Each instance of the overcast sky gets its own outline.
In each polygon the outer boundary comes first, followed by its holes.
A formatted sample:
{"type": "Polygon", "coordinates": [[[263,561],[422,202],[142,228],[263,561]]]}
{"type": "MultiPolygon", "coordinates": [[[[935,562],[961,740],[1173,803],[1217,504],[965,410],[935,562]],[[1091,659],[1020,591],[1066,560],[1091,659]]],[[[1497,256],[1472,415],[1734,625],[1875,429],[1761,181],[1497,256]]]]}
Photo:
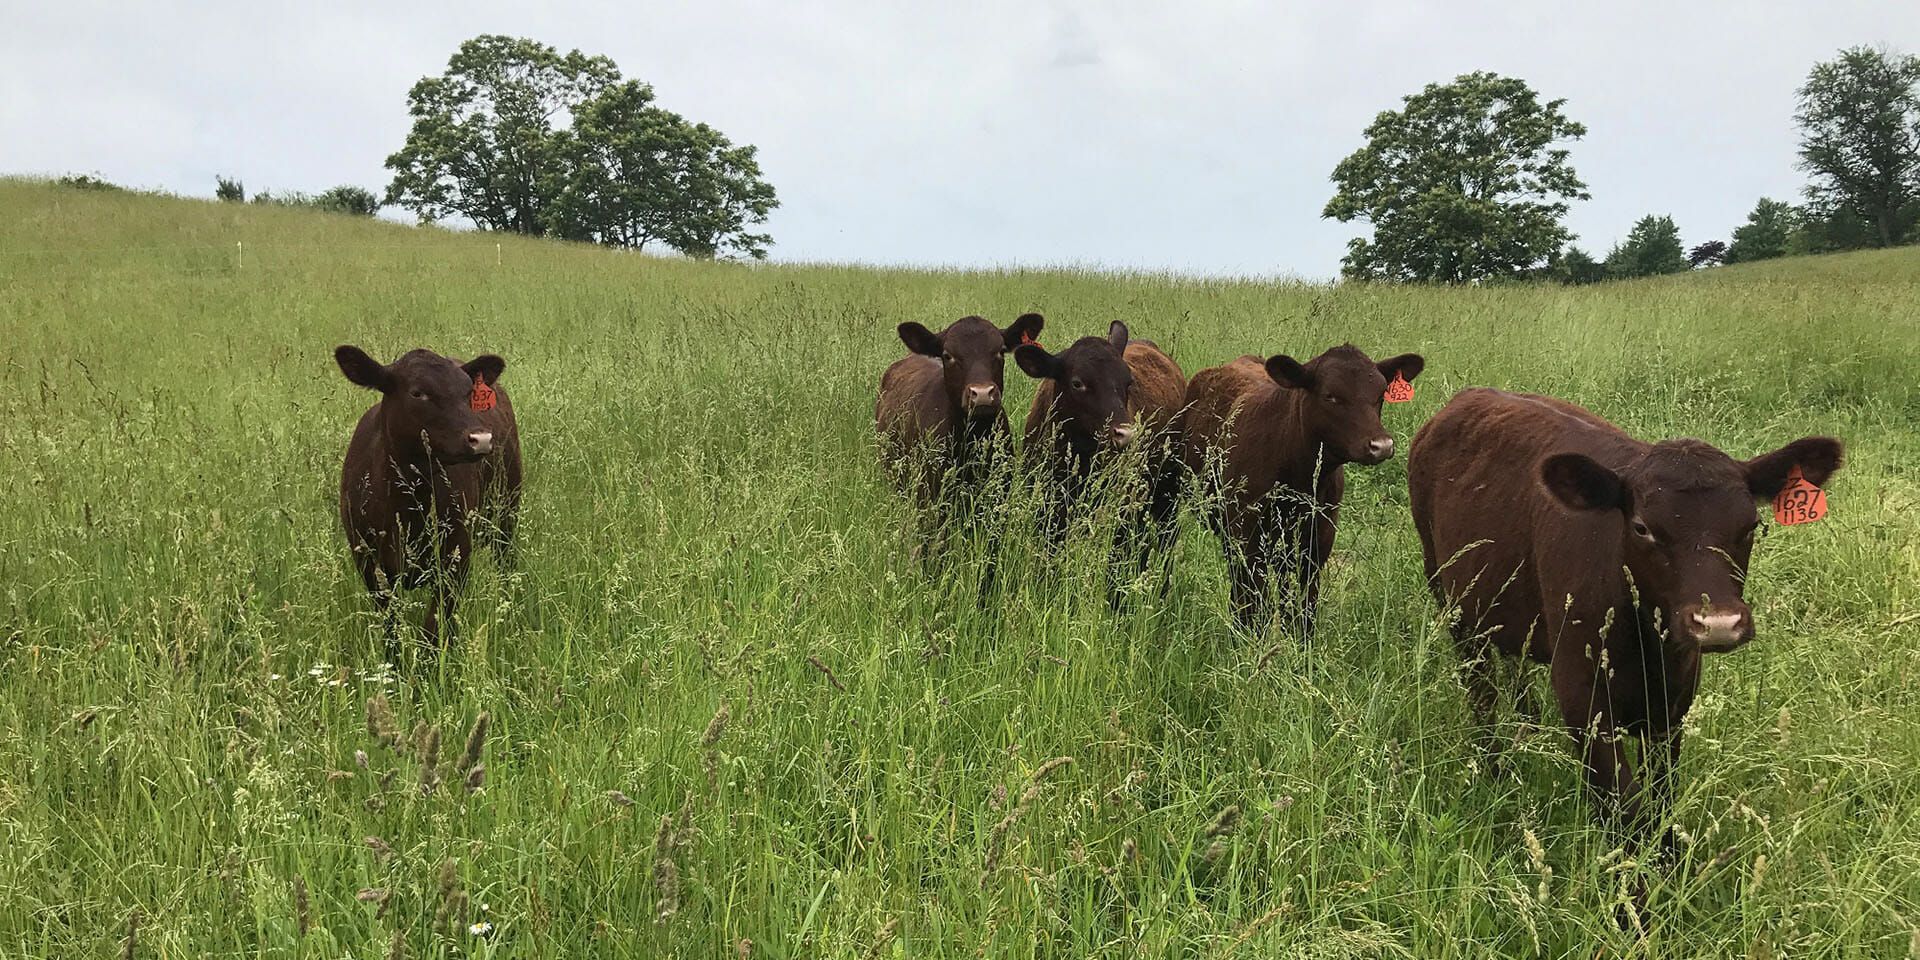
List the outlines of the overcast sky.
{"type": "Polygon", "coordinates": [[[1358,227],[1319,219],[1335,163],[1360,145],[1363,127],[1425,84],[1479,69],[1522,77],[1589,128],[1571,160],[1593,195],[1570,215],[1581,245],[1601,254],[1644,213],[1673,214],[1687,243],[1727,237],[1761,195],[1792,199],[1805,179],[1794,168],[1793,92],[1814,62],[1858,43],[1920,49],[1920,2],[1906,0],[1747,0],[1735,3],[1355,0],[1343,3],[1078,2],[854,3],[831,0],[557,3],[478,0],[442,5],[342,0],[318,4],[0,0],[0,173],[96,172],[118,183],[210,196],[216,172],[240,176],[248,187],[316,191],[342,182],[384,188],[384,158],[405,140],[407,87],[441,70],[462,39],[492,31],[613,57],[625,74],[654,84],[660,104],[755,145],[782,204],[769,223],[775,259],[986,266],[1068,264],[1328,278],[1358,227]]]}

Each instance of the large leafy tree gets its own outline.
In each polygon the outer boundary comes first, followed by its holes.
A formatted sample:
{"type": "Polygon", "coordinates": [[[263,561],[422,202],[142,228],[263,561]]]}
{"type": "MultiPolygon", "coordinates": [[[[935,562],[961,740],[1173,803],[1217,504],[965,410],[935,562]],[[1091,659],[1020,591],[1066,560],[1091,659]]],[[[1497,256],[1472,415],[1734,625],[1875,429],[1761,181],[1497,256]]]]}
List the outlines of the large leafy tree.
{"type": "Polygon", "coordinates": [[[1615,246],[1606,259],[1606,269],[1610,276],[1621,278],[1643,277],[1683,272],[1689,269],[1677,227],[1671,217],[1649,215],[1638,221],[1625,241],[1615,246]]]}
{"type": "Polygon", "coordinates": [[[1726,263],[1752,262],[1786,255],[1800,223],[1800,213],[1793,204],[1762,197],[1749,215],[1747,223],[1734,229],[1732,242],[1726,256],[1726,263]]]}
{"type": "Polygon", "coordinates": [[[1814,178],[1806,190],[1809,199],[1825,217],[1843,211],[1867,225],[1870,244],[1883,247],[1901,242],[1920,214],[1920,60],[1920,57],[1864,47],[1843,50],[1834,60],[1816,64],[1799,92],[1795,118],[1801,129],[1800,166],[1814,178]]]}
{"type": "Polygon", "coordinates": [[[655,106],[650,87],[631,81],[612,86],[576,111],[572,128],[560,136],[564,173],[557,185],[553,229],[562,236],[639,249],[656,242],[691,256],[709,258],[732,253],[764,259],[771,237],[748,229],[763,222],[777,203],[773,188],[761,180],[754,146],[734,146],[720,131],[655,106]]]}
{"type": "Polygon", "coordinates": [[[428,222],[459,215],[486,229],[538,234],[546,231],[549,191],[543,180],[551,181],[557,161],[555,120],[620,79],[613,61],[572,51],[562,56],[554,48],[530,40],[487,34],[462,43],[442,76],[422,78],[407,95],[413,124],[403,147],[385,162],[395,173],[386,201],[412,209],[428,222]]]}
{"type": "Polygon", "coordinates": [[[1382,112],[1365,131],[1368,144],[1341,161],[1331,176],[1338,189],[1323,211],[1324,218],[1371,223],[1373,236],[1350,241],[1343,273],[1358,279],[1455,282],[1516,276],[1550,259],[1571,237],[1562,224],[1570,200],[1589,197],[1559,144],[1584,136],[1585,127],[1562,114],[1563,99],[1543,102],[1525,81],[1477,71],[1406,97],[1403,110],[1382,112]]]}

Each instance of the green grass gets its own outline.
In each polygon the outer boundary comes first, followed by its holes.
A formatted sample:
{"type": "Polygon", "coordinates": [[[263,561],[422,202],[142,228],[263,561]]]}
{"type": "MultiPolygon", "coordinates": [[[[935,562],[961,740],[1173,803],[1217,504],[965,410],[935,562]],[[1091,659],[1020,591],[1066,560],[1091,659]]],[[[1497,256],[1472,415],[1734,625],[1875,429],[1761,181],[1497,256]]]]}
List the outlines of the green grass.
{"type": "MultiPolygon", "coordinates": [[[[299,212],[0,182],[0,597],[0,956],[116,957],[136,909],[139,957],[385,957],[398,927],[408,957],[736,957],[906,956],[1904,956],[1920,937],[1920,250],[1779,262],[1600,288],[1373,289],[1048,271],[952,272],[695,264],[299,212]],[[1586,405],[1642,437],[1699,436],[1743,457],[1808,433],[1834,433],[1850,445],[1823,523],[1767,530],[1748,586],[1761,640],[1708,664],[1673,816],[1687,842],[1673,869],[1642,869],[1592,825],[1561,731],[1516,728],[1518,764],[1502,779],[1479,772],[1453,651],[1422,584],[1400,460],[1354,471],[1313,645],[1231,630],[1218,546],[1188,521],[1170,593],[1117,616],[1105,604],[1097,531],[1080,533],[1048,576],[1015,521],[998,601],[977,605],[968,569],[930,578],[908,557],[907,512],[879,478],[869,420],[879,371],[901,353],[892,326],[979,313],[1001,322],[1033,308],[1057,345],[1122,319],[1194,371],[1249,351],[1310,355],[1339,342],[1428,357],[1416,400],[1385,415],[1401,443],[1457,388],[1482,384],[1551,393],[1586,405]],[[526,443],[528,487],[516,572],[477,562],[456,647],[437,666],[382,680],[378,624],[347,562],[334,504],[340,456],[369,395],[343,381],[329,352],[344,341],[388,359],[411,347],[501,354],[526,443]],[[482,791],[420,790],[421,760],[376,744],[366,701],[382,688],[402,730],[438,724],[448,765],[480,712],[491,715],[482,791]],[[445,863],[488,939],[434,932],[445,863]],[[1615,922],[1632,886],[1652,890],[1638,929],[1615,922]],[[303,937],[291,886],[298,877],[311,899],[303,937]],[[386,911],[355,898],[367,887],[391,892],[386,911]]],[[[1010,369],[1010,407],[1022,415],[1033,385],[1010,369]]]]}

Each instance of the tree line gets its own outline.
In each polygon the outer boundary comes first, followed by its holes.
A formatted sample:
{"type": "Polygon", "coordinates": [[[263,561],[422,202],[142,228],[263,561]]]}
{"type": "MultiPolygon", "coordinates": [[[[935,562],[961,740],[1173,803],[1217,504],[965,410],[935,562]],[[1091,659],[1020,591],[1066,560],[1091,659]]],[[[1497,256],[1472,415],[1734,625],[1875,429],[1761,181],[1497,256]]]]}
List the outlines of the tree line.
{"type": "Polygon", "coordinates": [[[1372,235],[1350,241],[1342,272],[1348,279],[1452,283],[1534,278],[1580,284],[1786,256],[1920,243],[1920,57],[1859,46],[1815,66],[1798,92],[1794,120],[1800,131],[1798,167],[1810,176],[1800,204],[1762,197],[1729,242],[1710,240],[1686,249],[1671,216],[1648,215],[1600,260],[1575,245],[1563,222],[1570,201],[1591,198],[1571,166],[1567,143],[1582,138],[1587,129],[1564,114],[1565,99],[1543,100],[1524,81],[1481,71],[1404,98],[1404,109],[1382,112],[1366,130],[1367,144],[1340,162],[1331,175],[1337,191],[1323,211],[1324,218],[1369,223],[1372,235]]]}

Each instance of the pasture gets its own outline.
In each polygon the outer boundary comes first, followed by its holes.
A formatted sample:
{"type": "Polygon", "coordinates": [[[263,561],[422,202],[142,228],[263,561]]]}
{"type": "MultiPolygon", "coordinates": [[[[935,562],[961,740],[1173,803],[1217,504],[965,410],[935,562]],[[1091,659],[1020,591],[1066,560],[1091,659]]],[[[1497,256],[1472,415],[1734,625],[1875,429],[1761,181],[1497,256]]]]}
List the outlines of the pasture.
{"type": "MultiPolygon", "coordinates": [[[[1591,288],[1380,288],[1049,271],[960,272],[700,264],[332,216],[0,181],[0,837],[0,956],[119,957],[136,913],[134,957],[217,957],[1901,956],[1920,953],[1920,258],[1914,249],[1780,262],[1591,288]],[[1740,652],[1708,659],[1681,766],[1679,863],[1650,870],[1592,825],[1564,731],[1511,720],[1512,769],[1497,779],[1479,771],[1455,651],[1423,582],[1405,486],[1405,444],[1446,397],[1470,384],[1550,393],[1584,405],[1644,439],[1695,435],[1743,458],[1815,432],[1848,445],[1823,522],[1763,530],[1747,590],[1760,636],[1740,652]],[[1375,356],[1424,354],[1416,399],[1384,410],[1402,453],[1378,468],[1353,467],[1312,644],[1235,631],[1217,541],[1186,519],[1171,590],[1109,609],[1098,514],[1049,555],[1033,539],[1027,501],[1005,502],[999,595],[976,603],[978,541],[932,577],[912,558],[907,513],[876,467],[871,415],[880,370],[903,353],[893,326],[980,314],[1001,325],[1034,309],[1054,350],[1121,319],[1192,373],[1247,352],[1311,355],[1348,339],[1375,356]],[[503,356],[527,456],[517,570],[477,556],[454,647],[432,666],[382,669],[379,624],[347,558],[335,506],[341,453],[371,394],[344,381],[331,357],[342,342],[389,361],[408,348],[503,356]],[[478,757],[459,762],[481,714],[489,717],[478,757]],[[1621,909],[1644,881],[1648,909],[1621,909]]],[[[1035,385],[1009,362],[1006,404],[1018,425],[1035,385]]]]}

